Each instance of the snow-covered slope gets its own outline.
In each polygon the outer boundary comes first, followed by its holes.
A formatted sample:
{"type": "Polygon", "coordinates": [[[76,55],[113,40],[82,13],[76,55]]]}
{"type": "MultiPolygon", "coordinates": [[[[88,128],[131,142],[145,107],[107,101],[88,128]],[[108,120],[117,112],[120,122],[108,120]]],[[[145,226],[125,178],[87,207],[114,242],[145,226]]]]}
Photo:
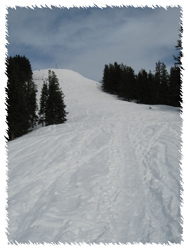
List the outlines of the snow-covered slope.
{"type": "MultiPolygon", "coordinates": [[[[178,109],[166,106],[157,106],[140,105],[119,100],[115,97],[100,91],[100,84],[83,77],[79,74],[68,70],[54,69],[65,96],[66,109],[69,113],[67,117],[68,121],[64,124],[40,128],[20,138],[8,143],[8,164],[9,170],[8,195],[9,241],[21,243],[61,242],[112,243],[145,242],[154,243],[180,243],[181,239],[180,212],[180,196],[181,184],[179,162],[181,158],[180,148],[181,142],[181,121],[178,109]]],[[[43,81],[47,76],[48,70],[34,71],[34,80],[38,86],[40,97],[40,91],[43,81]]]]}

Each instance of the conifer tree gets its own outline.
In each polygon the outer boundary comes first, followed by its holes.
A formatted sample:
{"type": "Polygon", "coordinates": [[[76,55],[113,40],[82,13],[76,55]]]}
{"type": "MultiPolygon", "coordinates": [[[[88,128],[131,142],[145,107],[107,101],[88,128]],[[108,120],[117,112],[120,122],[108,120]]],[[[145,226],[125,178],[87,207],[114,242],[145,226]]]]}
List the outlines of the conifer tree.
{"type": "Polygon", "coordinates": [[[150,94],[149,91],[148,76],[147,72],[143,69],[141,69],[138,74],[137,77],[137,99],[138,99],[137,101],[141,103],[149,103],[149,98],[150,94]]]}
{"type": "Polygon", "coordinates": [[[49,81],[49,92],[47,103],[47,125],[63,123],[67,120],[66,117],[67,112],[65,110],[66,106],[64,103],[64,96],[62,90],[60,89],[59,82],[57,77],[53,71],[49,71],[48,79],[49,81]]]}
{"type": "Polygon", "coordinates": [[[106,64],[104,68],[102,82],[102,90],[105,92],[109,92],[109,68],[107,64],[106,64]]]}
{"type": "Polygon", "coordinates": [[[66,106],[64,103],[64,95],[59,85],[59,82],[57,77],[54,72],[54,71],[49,70],[48,73],[48,78],[47,82],[43,84],[43,86],[40,101],[40,110],[39,115],[40,113],[40,120],[39,120],[42,125],[50,125],[63,123],[67,120],[66,117],[67,113],[65,110],[66,106]]]}
{"type": "Polygon", "coordinates": [[[182,38],[183,28],[181,24],[179,32],[179,40],[177,41],[176,50],[178,51],[178,55],[177,56],[173,56],[175,60],[174,67],[171,67],[170,74],[170,91],[171,105],[180,107],[182,102],[182,91],[181,89],[182,85],[181,72],[183,69],[181,59],[183,55],[182,50],[182,38]]]}
{"type": "Polygon", "coordinates": [[[8,135],[8,140],[12,140],[16,137],[23,135],[28,132],[30,128],[34,125],[36,117],[36,87],[32,80],[32,72],[30,63],[28,59],[24,56],[17,55],[14,57],[8,57],[6,62],[7,66],[7,72],[8,80],[6,90],[7,97],[6,98],[7,113],[8,135]]]}
{"type": "Polygon", "coordinates": [[[133,100],[137,98],[137,94],[136,83],[135,75],[134,71],[130,66],[122,65],[122,70],[120,83],[120,87],[119,96],[123,98],[128,101],[133,100]]]}
{"type": "Polygon", "coordinates": [[[167,105],[171,104],[170,103],[169,88],[169,74],[166,68],[166,66],[163,62],[162,64],[161,71],[161,80],[162,80],[160,88],[160,93],[161,103],[167,105]]]}
{"type": "Polygon", "coordinates": [[[38,120],[38,116],[36,115],[37,107],[38,109],[37,104],[36,98],[37,88],[33,81],[31,80],[30,80],[26,83],[26,87],[27,101],[28,109],[30,120],[29,118],[31,128],[32,128],[36,125],[38,120]]]}
{"type": "Polygon", "coordinates": [[[169,77],[168,73],[166,69],[166,65],[163,63],[159,61],[156,63],[155,74],[155,88],[154,90],[155,94],[155,98],[154,103],[157,104],[168,104],[169,100],[168,89],[169,91],[168,85],[169,87],[169,77]]]}
{"type": "Polygon", "coordinates": [[[113,66],[113,78],[112,76],[113,80],[113,94],[117,94],[118,96],[120,89],[121,73],[122,72],[121,68],[121,64],[120,66],[116,61],[113,66]]]}
{"type": "Polygon", "coordinates": [[[113,64],[105,65],[105,67],[103,73],[102,86],[102,90],[111,94],[118,94],[120,90],[121,71],[121,66],[116,62],[113,64]]]}
{"type": "Polygon", "coordinates": [[[178,67],[175,63],[174,67],[171,67],[170,72],[170,85],[169,89],[170,101],[170,105],[177,107],[180,107],[182,101],[181,94],[181,82],[180,67],[178,67]]]}
{"type": "Polygon", "coordinates": [[[175,66],[180,67],[182,69],[183,69],[181,59],[183,55],[182,48],[182,38],[183,30],[182,23],[179,30],[179,40],[177,41],[177,45],[175,47],[178,52],[178,56],[173,56],[175,60],[175,66]]]}
{"type": "Polygon", "coordinates": [[[47,111],[47,107],[48,93],[48,89],[47,82],[44,82],[43,85],[41,92],[40,103],[39,118],[39,124],[41,123],[43,127],[45,125],[46,121],[47,111]]]}
{"type": "Polygon", "coordinates": [[[148,98],[148,104],[155,104],[154,100],[155,98],[154,87],[155,81],[155,77],[153,73],[152,74],[151,69],[148,74],[148,87],[149,91],[148,98]]]}

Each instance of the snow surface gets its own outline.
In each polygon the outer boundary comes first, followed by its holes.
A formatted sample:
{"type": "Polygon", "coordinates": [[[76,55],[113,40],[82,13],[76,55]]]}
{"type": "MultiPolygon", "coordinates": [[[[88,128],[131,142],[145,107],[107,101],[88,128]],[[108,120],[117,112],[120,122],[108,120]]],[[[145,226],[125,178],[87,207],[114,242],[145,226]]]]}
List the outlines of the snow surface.
{"type": "MultiPolygon", "coordinates": [[[[99,83],[85,78],[79,74],[69,70],[54,69],[65,96],[66,109],[69,113],[67,123],[39,128],[28,134],[8,143],[8,223],[8,240],[13,243],[53,243],[73,243],[77,242],[94,243],[169,243],[181,243],[182,233],[180,209],[181,195],[181,177],[180,173],[181,147],[181,127],[182,123],[178,109],[173,107],[158,105],[153,106],[136,104],[119,100],[115,97],[101,91],[99,83]]],[[[48,74],[48,70],[34,71],[33,78],[38,87],[38,99],[40,95],[41,86],[48,74]]]]}

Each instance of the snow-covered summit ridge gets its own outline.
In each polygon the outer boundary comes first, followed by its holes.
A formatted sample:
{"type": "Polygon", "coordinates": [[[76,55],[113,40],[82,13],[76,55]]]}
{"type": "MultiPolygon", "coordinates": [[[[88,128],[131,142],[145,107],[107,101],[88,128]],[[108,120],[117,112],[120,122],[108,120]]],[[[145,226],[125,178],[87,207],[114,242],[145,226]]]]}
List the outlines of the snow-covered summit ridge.
{"type": "MultiPolygon", "coordinates": [[[[88,79],[70,70],[52,69],[58,77],[60,85],[65,96],[66,111],[69,111],[67,123],[40,128],[8,143],[8,164],[9,172],[8,193],[9,241],[21,243],[61,242],[112,243],[131,243],[135,242],[150,243],[180,243],[182,230],[180,223],[180,197],[181,183],[179,162],[181,158],[180,148],[181,142],[181,120],[176,108],[156,105],[149,108],[149,105],[140,105],[119,100],[115,97],[101,91],[99,83],[88,79]]],[[[48,76],[48,70],[33,71],[33,78],[38,87],[38,101],[43,82],[48,76]]]]}
{"type": "MultiPolygon", "coordinates": [[[[70,122],[72,119],[76,120],[76,117],[81,116],[81,117],[86,116],[88,112],[96,112],[106,107],[110,102],[114,102],[117,98],[101,91],[101,84],[92,80],[88,79],[84,77],[80,74],[71,70],[63,69],[49,69],[54,71],[59,81],[60,86],[65,96],[65,105],[67,106],[66,111],[69,113],[67,117],[70,122]]],[[[43,83],[48,77],[48,70],[39,70],[33,72],[33,79],[36,84],[38,89],[37,98],[39,103],[40,98],[41,90],[43,83]]]]}
{"type": "MultiPolygon", "coordinates": [[[[79,87],[86,87],[89,85],[96,85],[100,84],[92,80],[88,79],[84,77],[80,74],[71,70],[63,69],[49,69],[49,70],[54,71],[58,78],[59,79],[60,87],[62,87],[62,89],[65,89],[69,87],[69,91],[72,87],[73,92],[74,92],[74,88],[79,87]]],[[[48,70],[37,70],[38,71],[33,71],[33,78],[40,90],[41,84],[41,80],[46,80],[48,77],[48,70]]],[[[88,90],[85,90],[85,91],[82,89],[84,92],[88,90]]]]}

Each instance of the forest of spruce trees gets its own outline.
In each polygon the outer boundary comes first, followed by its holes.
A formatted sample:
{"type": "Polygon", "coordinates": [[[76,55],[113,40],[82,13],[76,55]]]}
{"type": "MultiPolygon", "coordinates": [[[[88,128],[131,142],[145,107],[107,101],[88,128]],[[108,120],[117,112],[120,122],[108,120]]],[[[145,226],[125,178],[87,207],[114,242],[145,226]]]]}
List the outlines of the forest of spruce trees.
{"type": "Polygon", "coordinates": [[[17,55],[14,57],[8,57],[6,63],[7,69],[6,73],[8,78],[7,86],[5,90],[7,95],[6,98],[6,105],[7,115],[6,119],[8,127],[7,136],[7,140],[12,140],[17,137],[21,136],[27,133],[32,130],[34,126],[41,123],[46,126],[49,125],[62,123],[66,121],[66,116],[67,112],[65,110],[66,106],[64,103],[64,96],[62,91],[59,85],[58,79],[53,71],[48,71],[48,78],[46,82],[44,82],[41,94],[40,103],[40,109],[37,105],[36,92],[37,94],[37,87],[34,83],[32,77],[32,72],[31,65],[28,58],[24,56],[17,55]],[[39,113],[37,114],[37,109],[39,109],[39,113]]]}
{"type": "Polygon", "coordinates": [[[157,61],[154,73],[150,71],[148,73],[145,69],[141,69],[136,75],[134,69],[129,66],[117,63],[105,65],[103,73],[102,84],[102,90],[108,93],[116,95],[123,100],[130,101],[134,101],[138,103],[147,104],[158,104],[169,105],[177,107],[181,106],[182,99],[181,88],[182,83],[181,76],[182,65],[181,61],[182,53],[182,44],[181,40],[183,31],[182,25],[180,29],[179,39],[175,47],[178,52],[178,56],[173,56],[175,61],[173,66],[170,68],[170,72],[167,71],[166,66],[162,61],[157,61]]]}
{"type": "Polygon", "coordinates": [[[117,95],[121,99],[129,101],[134,101],[138,103],[149,104],[158,104],[169,105],[179,107],[181,103],[181,82],[180,67],[176,66],[170,68],[170,74],[167,70],[165,64],[160,61],[156,63],[155,73],[150,72],[146,72],[146,70],[142,69],[136,75],[133,69],[129,66],[123,65],[116,62],[113,64],[105,65],[103,74],[102,85],[102,90],[108,93],[117,95]]]}

